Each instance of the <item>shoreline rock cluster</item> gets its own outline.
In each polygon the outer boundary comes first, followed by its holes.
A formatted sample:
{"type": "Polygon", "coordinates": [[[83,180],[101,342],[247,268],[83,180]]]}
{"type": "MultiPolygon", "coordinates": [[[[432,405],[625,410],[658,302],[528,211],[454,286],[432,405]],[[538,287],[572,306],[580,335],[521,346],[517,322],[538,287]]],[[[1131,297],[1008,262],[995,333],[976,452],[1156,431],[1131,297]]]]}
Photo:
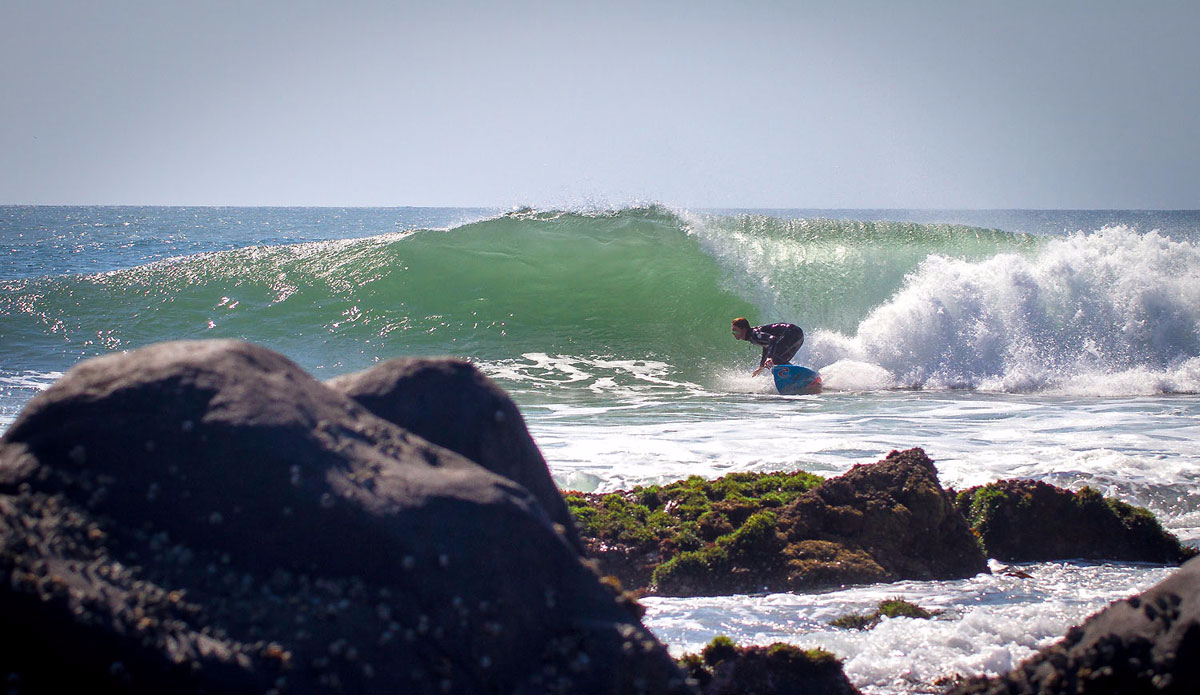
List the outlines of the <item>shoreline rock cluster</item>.
{"type": "Polygon", "coordinates": [[[807,473],[737,473],[710,482],[697,478],[677,484],[601,494],[566,494],[589,554],[598,559],[600,568],[637,593],[678,596],[815,590],[846,585],[907,580],[960,579],[988,571],[987,558],[1010,562],[1086,559],[1181,564],[1196,553],[1163,529],[1151,513],[1086,488],[1076,492],[1029,480],[1004,480],[958,492],[941,488],[934,463],[920,448],[892,452],[878,463],[857,465],[844,475],[824,480],[807,473]]]}
{"type": "MultiPolygon", "coordinates": [[[[560,494],[512,399],[469,364],[450,359],[396,360],[322,384],[278,353],[234,340],[163,343],[82,363],[29,403],[0,441],[0,666],[8,692],[439,693],[624,693],[855,692],[834,656],[785,646],[741,647],[723,642],[677,663],[641,622],[641,608],[627,589],[677,595],[813,589],[843,583],[962,577],[985,571],[988,555],[1012,561],[1079,548],[1148,554],[1156,562],[1182,562],[1189,554],[1146,513],[1087,490],[1075,493],[1023,481],[1005,481],[958,493],[940,487],[932,460],[914,448],[825,481],[807,474],[738,475],[604,495],[560,494]],[[1056,528],[1059,546],[1026,531],[1028,525],[1056,528]]],[[[960,684],[963,693],[1056,692],[1047,683],[1121,683],[1192,684],[1200,646],[1194,561],[1139,602],[1118,603],[1006,678],[960,684]],[[1104,659],[1130,657],[1137,668],[1120,670],[1104,659]]]]}

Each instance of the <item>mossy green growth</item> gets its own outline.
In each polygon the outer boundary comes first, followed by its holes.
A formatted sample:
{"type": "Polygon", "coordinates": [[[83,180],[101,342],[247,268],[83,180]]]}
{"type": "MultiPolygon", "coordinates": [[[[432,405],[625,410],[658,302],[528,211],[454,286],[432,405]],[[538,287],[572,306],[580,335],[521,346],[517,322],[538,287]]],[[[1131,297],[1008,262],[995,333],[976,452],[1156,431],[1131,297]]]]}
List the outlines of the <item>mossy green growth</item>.
{"type": "Polygon", "coordinates": [[[755,646],[741,647],[724,635],[715,637],[699,654],[687,653],[678,660],[679,666],[698,684],[702,693],[718,679],[724,679],[717,684],[715,692],[791,693],[796,692],[846,692],[849,685],[842,669],[842,662],[833,653],[817,648],[804,649],[793,645],[779,642],[763,647],[755,646]]]}
{"type": "Polygon", "coordinates": [[[844,615],[829,622],[831,626],[844,629],[849,629],[866,630],[875,626],[881,620],[877,612],[870,613],[857,613],[844,615]]]}
{"type": "Polygon", "coordinates": [[[962,491],[956,498],[956,506],[976,533],[989,556],[1006,561],[1041,561],[1072,558],[1125,560],[1176,563],[1196,555],[1195,550],[1182,545],[1175,536],[1163,528],[1152,512],[1103,494],[1094,487],[1085,486],[1075,492],[1038,481],[1011,478],[962,491]],[[1054,528],[1055,534],[1044,533],[1046,528],[1054,528]]]}
{"type": "Polygon", "coordinates": [[[640,545],[653,542],[674,534],[679,525],[678,520],[659,510],[652,509],[618,492],[591,499],[580,493],[567,493],[564,498],[582,534],[609,543],[617,543],[629,545],[640,545]]]}
{"type": "Polygon", "coordinates": [[[920,619],[929,619],[940,613],[936,611],[930,611],[908,601],[898,598],[887,599],[879,603],[877,608],[879,613],[883,616],[891,618],[902,617],[906,617],[920,619]]]}
{"type": "Polygon", "coordinates": [[[918,619],[929,619],[938,615],[941,611],[930,611],[908,601],[898,598],[892,598],[879,602],[874,612],[866,614],[849,614],[831,621],[830,625],[839,628],[865,630],[875,627],[883,617],[895,618],[900,617],[906,617],[918,619]]]}
{"type": "Polygon", "coordinates": [[[1005,491],[995,486],[989,485],[960,492],[956,498],[956,505],[973,528],[980,529],[988,524],[990,520],[996,516],[1008,501],[1009,497],[1005,491]]]}
{"type": "Polygon", "coordinates": [[[792,656],[798,656],[811,663],[818,665],[829,665],[840,664],[841,660],[833,653],[820,648],[803,649],[786,643],[774,643],[768,646],[768,655],[775,656],[786,654],[792,656]]]}
{"type": "Polygon", "coordinates": [[[736,565],[753,564],[757,558],[776,557],[784,548],[786,541],[777,531],[777,517],[773,511],[762,511],[749,518],[739,528],[701,549],[678,554],[656,568],[652,576],[652,584],[662,587],[676,585],[681,582],[700,581],[715,574],[727,572],[736,565]]]}
{"type": "Polygon", "coordinates": [[[701,653],[702,658],[705,664],[709,666],[715,666],[725,660],[736,657],[738,653],[738,648],[732,639],[724,635],[718,635],[711,640],[709,644],[704,647],[701,653]]]}
{"type": "Polygon", "coordinates": [[[785,544],[785,540],[777,531],[778,519],[773,511],[761,511],[748,518],[741,526],[729,534],[717,539],[714,547],[724,550],[728,557],[735,562],[780,552],[785,544]]]}
{"type": "MultiPolygon", "coordinates": [[[[637,487],[630,491],[601,494],[570,492],[563,495],[582,535],[605,543],[644,547],[663,545],[668,554],[699,550],[704,544],[720,540],[734,534],[760,511],[781,507],[825,480],[810,473],[800,471],[787,473],[733,473],[713,481],[696,476],[664,485],[637,487]]],[[[749,542],[751,538],[746,537],[737,542],[749,542]]]]}

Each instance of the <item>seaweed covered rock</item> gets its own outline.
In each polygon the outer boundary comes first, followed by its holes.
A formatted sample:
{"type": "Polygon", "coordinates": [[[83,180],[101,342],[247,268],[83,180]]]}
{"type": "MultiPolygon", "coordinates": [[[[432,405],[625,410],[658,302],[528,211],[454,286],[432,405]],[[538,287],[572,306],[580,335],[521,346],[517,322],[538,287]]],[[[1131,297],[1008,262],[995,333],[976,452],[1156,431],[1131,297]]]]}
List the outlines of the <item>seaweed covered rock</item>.
{"type": "Polygon", "coordinates": [[[950,495],[939,485],[935,466],[921,449],[893,452],[880,462],[856,466],[842,476],[825,481],[767,517],[760,514],[728,537],[699,550],[682,553],[665,562],[654,573],[656,591],[668,595],[697,595],[763,591],[806,590],[832,585],[908,579],[929,580],[968,577],[987,570],[986,558],[950,495]]]}
{"type": "Polygon", "coordinates": [[[955,507],[951,495],[940,486],[934,462],[919,447],[902,452],[894,451],[877,464],[855,466],[843,476],[831,480],[800,499],[788,510],[791,536],[800,539],[815,538],[867,553],[885,572],[888,580],[903,578],[927,580],[966,577],[987,571],[986,560],[966,523],[955,507]]]}
{"type": "Polygon", "coordinates": [[[1138,596],[1117,602],[1088,619],[1082,626],[1071,629],[1063,640],[1044,649],[1008,673],[992,679],[976,678],[954,687],[953,695],[1111,695],[1130,693],[1160,693],[1164,695],[1188,695],[1200,692],[1200,559],[1193,559],[1165,580],[1138,596]]]}
{"type": "Polygon", "coordinates": [[[374,414],[420,436],[433,443],[456,452],[498,474],[517,482],[530,491],[555,522],[562,525],[568,537],[582,550],[582,546],[561,495],[536,444],[528,432],[518,408],[506,393],[471,364],[460,360],[441,358],[400,358],[388,361],[363,371],[330,379],[326,385],[349,396],[374,414]]]}
{"type": "Polygon", "coordinates": [[[823,479],[806,471],[768,473],[733,473],[714,480],[706,480],[698,476],[660,486],[637,487],[630,491],[601,494],[571,492],[566,494],[567,503],[579,527],[590,557],[597,559],[600,573],[617,577],[624,586],[639,589],[647,587],[660,564],[684,553],[707,547],[726,548],[747,539],[752,529],[761,528],[763,519],[774,518],[761,515],[782,508],[804,492],[818,485],[823,479]]]}
{"type": "Polygon", "coordinates": [[[1040,481],[1010,479],[964,490],[957,495],[956,504],[980,537],[990,557],[1009,562],[1084,559],[1181,563],[1195,552],[1182,545],[1177,538],[1163,529],[1152,513],[1112,498],[1106,498],[1089,486],[1075,493],[1040,481]]]}
{"type": "Polygon", "coordinates": [[[891,598],[879,602],[873,612],[862,614],[857,613],[844,615],[829,622],[831,626],[846,629],[868,630],[874,628],[885,618],[896,618],[901,617],[917,619],[930,619],[940,615],[942,611],[930,611],[910,602],[900,598],[891,598]]]}
{"type": "Polygon", "coordinates": [[[699,684],[702,695],[740,695],[746,693],[765,695],[801,693],[816,695],[855,695],[859,692],[846,677],[840,661],[833,654],[819,649],[805,650],[781,642],[764,647],[739,647],[726,637],[717,637],[699,655],[691,654],[685,656],[681,662],[693,680],[699,684]]]}
{"type": "Polygon", "coordinates": [[[167,343],[84,362],[28,404],[0,443],[0,669],[16,692],[430,692],[682,692],[686,687],[682,674],[665,650],[584,562],[535,496],[517,483],[376,416],[353,399],[322,384],[276,352],[233,341],[167,343]]]}

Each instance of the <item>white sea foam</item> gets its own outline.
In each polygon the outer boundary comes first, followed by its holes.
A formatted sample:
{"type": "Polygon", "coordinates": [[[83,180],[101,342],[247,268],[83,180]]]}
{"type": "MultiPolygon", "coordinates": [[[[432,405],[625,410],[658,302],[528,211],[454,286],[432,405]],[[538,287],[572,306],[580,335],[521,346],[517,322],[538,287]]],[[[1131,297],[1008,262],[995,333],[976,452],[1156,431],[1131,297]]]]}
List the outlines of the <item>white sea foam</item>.
{"type": "Polygon", "coordinates": [[[895,377],[897,385],[1023,392],[1041,390],[1087,395],[1129,395],[1151,393],[1200,393],[1200,247],[1193,243],[1173,241],[1154,232],[1141,234],[1121,226],[1049,241],[1035,256],[1006,253],[978,262],[931,255],[908,278],[903,289],[861,321],[853,337],[830,331],[816,331],[807,344],[813,364],[820,367],[851,359],[875,365],[895,377]]]}
{"type": "Polygon", "coordinates": [[[14,422],[22,407],[37,393],[46,389],[64,375],[62,371],[12,370],[0,370],[0,435],[14,422]]]}
{"type": "Polygon", "coordinates": [[[877,365],[853,360],[841,360],[820,369],[823,387],[827,389],[845,391],[875,391],[888,389],[896,387],[895,377],[886,369],[877,365]]]}
{"type": "Polygon", "coordinates": [[[993,562],[993,573],[957,581],[880,584],[817,594],[779,594],[682,599],[658,597],[644,598],[647,626],[669,645],[674,655],[698,651],[717,634],[725,634],[741,644],[763,645],[782,641],[804,647],[821,647],[843,659],[846,674],[857,687],[868,693],[938,692],[932,685],[942,678],[1000,673],[1010,669],[1112,601],[1142,591],[1165,578],[1174,569],[1141,565],[1109,565],[1066,563],[1044,563],[1019,566],[1033,577],[1028,579],[1005,575],[1006,567],[993,562]],[[846,614],[871,612],[880,600],[900,597],[941,614],[930,620],[904,618],[886,619],[868,632],[830,627],[829,621],[846,614]]]}
{"type": "Polygon", "coordinates": [[[1146,396],[1097,399],[1036,394],[1017,395],[954,391],[831,391],[812,397],[783,397],[759,393],[698,392],[673,398],[654,393],[600,403],[594,400],[526,405],[522,412],[556,479],[563,488],[608,491],[681,479],[693,474],[712,479],[735,471],[805,470],[826,476],[840,475],[856,464],[875,462],[892,450],[920,446],[935,460],[943,486],[961,489],[1006,478],[1030,478],[1073,489],[1087,485],[1154,512],[1170,530],[1191,543],[1200,539],[1200,452],[1200,404],[1193,396],[1146,396]]]}
{"type": "Polygon", "coordinates": [[[0,371],[0,389],[24,389],[34,391],[40,391],[47,388],[64,375],[62,371],[0,371]]]}

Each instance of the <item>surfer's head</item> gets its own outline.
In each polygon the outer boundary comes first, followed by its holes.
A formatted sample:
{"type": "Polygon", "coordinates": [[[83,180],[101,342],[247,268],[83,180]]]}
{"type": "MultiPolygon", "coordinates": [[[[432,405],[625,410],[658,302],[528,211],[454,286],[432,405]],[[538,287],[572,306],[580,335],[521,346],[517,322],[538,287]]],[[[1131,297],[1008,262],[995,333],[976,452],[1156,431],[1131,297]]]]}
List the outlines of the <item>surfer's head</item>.
{"type": "Polygon", "coordinates": [[[747,319],[743,317],[738,317],[732,321],[732,332],[734,337],[739,340],[746,340],[751,327],[747,319]]]}

